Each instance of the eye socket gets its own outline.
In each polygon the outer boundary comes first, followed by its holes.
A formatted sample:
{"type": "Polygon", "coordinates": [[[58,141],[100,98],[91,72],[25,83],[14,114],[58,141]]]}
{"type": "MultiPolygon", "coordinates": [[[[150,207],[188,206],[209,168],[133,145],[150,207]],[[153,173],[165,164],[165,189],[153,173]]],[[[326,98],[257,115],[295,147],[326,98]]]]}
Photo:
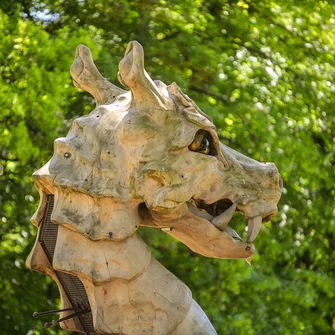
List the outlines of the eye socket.
{"type": "Polygon", "coordinates": [[[207,131],[203,130],[199,130],[196,134],[192,143],[188,146],[189,150],[201,153],[203,154],[215,156],[216,152],[211,135],[207,131]]]}

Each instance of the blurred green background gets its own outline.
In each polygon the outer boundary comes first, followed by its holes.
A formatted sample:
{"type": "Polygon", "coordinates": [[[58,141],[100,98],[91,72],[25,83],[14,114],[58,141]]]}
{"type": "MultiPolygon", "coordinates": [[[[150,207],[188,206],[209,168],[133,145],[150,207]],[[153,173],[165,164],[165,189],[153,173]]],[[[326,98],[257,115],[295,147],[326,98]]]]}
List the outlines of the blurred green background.
{"type": "MultiPolygon", "coordinates": [[[[35,239],[36,229],[28,222],[36,207],[39,199],[30,175],[51,157],[54,139],[66,134],[73,119],[92,110],[95,105],[91,97],[73,87],[69,72],[77,44],[84,43],[92,49],[95,61],[103,75],[116,84],[117,65],[129,40],[137,39],[144,47],[146,67],[153,78],[162,80],[168,84],[174,81],[215,121],[222,142],[257,160],[275,162],[284,180],[285,190],[279,205],[279,213],[271,223],[265,224],[255,242],[257,249],[251,268],[243,259],[234,261],[207,259],[192,252],[180,243],[160,232],[142,228],[141,233],[153,251],[154,256],[191,288],[195,298],[209,316],[219,334],[245,335],[262,334],[335,334],[335,180],[334,176],[335,134],[335,5],[333,1],[291,0],[265,1],[183,0],[178,1],[72,0],[35,0],[9,1],[1,0],[0,5],[0,162],[5,169],[0,181],[0,334],[70,334],[57,328],[44,330],[43,321],[32,319],[32,312],[58,308],[59,298],[55,284],[45,276],[25,269],[24,261],[35,239]]],[[[234,227],[239,232],[244,231],[245,221],[237,216],[234,227]]]]}

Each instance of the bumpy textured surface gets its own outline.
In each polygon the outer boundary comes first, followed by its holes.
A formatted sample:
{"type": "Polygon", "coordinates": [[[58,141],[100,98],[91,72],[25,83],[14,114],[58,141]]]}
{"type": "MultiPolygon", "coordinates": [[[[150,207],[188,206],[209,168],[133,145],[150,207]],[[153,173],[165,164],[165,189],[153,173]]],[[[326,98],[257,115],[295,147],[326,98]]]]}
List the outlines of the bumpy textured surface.
{"type": "MultiPolygon", "coordinates": [[[[226,258],[250,258],[256,248],[252,243],[263,223],[275,215],[282,188],[281,179],[274,164],[262,164],[243,155],[220,143],[213,123],[174,83],[168,86],[159,81],[152,81],[144,68],[144,56],[142,46],[135,41],[129,43],[124,57],[119,64],[119,81],[130,90],[122,90],[103,78],[93,63],[90,50],[82,45],[78,46],[76,56],[71,72],[75,85],[93,95],[98,106],[88,115],[75,120],[67,137],[56,139],[53,158],[33,175],[41,197],[40,206],[31,221],[38,227],[44,214],[47,194],[54,195],[54,206],[51,219],[59,228],[52,266],[37,241],[27,260],[28,267],[51,276],[59,284],[63,308],[69,307],[69,302],[54,274],[54,270],[77,276],[84,285],[90,302],[94,326],[97,333],[133,335],[144,334],[211,335],[216,333],[203,311],[193,300],[189,288],[151,257],[149,249],[136,233],[140,225],[159,228],[181,241],[194,251],[209,257],[226,258]],[[237,210],[248,219],[248,241],[244,243],[228,224],[237,210]]],[[[63,328],[76,330],[72,320],[60,323],[63,328]]]]}

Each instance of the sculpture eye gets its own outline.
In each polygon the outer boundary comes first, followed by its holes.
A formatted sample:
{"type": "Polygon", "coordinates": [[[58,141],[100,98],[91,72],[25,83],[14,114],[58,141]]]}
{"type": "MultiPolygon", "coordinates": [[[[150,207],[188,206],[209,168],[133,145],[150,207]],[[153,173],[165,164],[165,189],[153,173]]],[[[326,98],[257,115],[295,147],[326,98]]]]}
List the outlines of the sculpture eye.
{"type": "Polygon", "coordinates": [[[189,150],[201,153],[208,155],[216,155],[216,151],[212,142],[212,138],[210,134],[207,131],[203,130],[199,130],[196,134],[192,143],[188,146],[189,150]]]}

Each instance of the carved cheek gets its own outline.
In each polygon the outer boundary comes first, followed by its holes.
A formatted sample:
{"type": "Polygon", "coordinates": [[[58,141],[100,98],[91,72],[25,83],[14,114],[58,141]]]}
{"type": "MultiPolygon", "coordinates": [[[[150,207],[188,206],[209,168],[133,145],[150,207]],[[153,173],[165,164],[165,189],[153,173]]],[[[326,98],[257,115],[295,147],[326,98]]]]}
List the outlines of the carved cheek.
{"type": "Polygon", "coordinates": [[[203,168],[198,171],[198,175],[196,191],[194,195],[195,198],[199,198],[209,203],[216,201],[225,191],[225,173],[220,168],[222,163],[217,161],[210,161],[203,165],[203,168]]]}
{"type": "Polygon", "coordinates": [[[151,138],[159,132],[158,128],[152,120],[146,115],[139,114],[130,112],[127,116],[123,119],[120,131],[118,133],[119,138],[121,142],[134,145],[139,146],[147,144],[149,139],[151,138]]]}

